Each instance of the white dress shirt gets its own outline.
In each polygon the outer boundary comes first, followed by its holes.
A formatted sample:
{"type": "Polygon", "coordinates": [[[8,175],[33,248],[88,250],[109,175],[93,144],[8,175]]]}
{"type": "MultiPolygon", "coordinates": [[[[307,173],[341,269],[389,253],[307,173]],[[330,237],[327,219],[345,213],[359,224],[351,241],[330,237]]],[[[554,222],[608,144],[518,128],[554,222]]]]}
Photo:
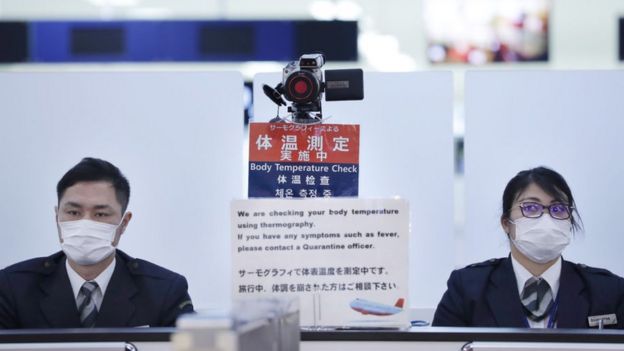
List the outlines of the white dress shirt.
{"type": "MultiPolygon", "coordinates": [[[[103,298],[115,268],[116,258],[113,258],[113,260],[105,270],[99,274],[96,278],[92,280],[98,284],[98,288],[92,293],[92,297],[99,312],[103,299],[103,298]]],[[[77,298],[80,290],[82,286],[86,281],[70,266],[66,258],[66,268],[77,305],[78,307],[77,298]]]]}
{"type": "MultiPolygon", "coordinates": [[[[544,272],[540,277],[545,280],[550,286],[553,295],[553,299],[556,301],[558,291],[560,284],[560,279],[562,263],[561,255],[555,263],[544,272]]],[[[528,279],[534,276],[511,255],[512,260],[512,264],[516,279],[519,293],[520,297],[528,279]]],[[[534,321],[527,318],[528,323],[531,328],[546,328],[549,318],[547,317],[540,321],[534,321]]]]}

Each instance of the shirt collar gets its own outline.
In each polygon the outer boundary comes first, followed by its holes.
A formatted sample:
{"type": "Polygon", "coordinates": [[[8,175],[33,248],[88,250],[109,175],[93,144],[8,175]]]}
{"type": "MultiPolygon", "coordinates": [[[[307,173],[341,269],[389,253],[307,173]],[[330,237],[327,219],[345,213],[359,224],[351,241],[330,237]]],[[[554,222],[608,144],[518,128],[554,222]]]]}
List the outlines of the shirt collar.
{"type": "MultiPolygon", "coordinates": [[[[113,260],[104,271],[103,271],[93,280],[97,283],[103,296],[106,291],[106,289],[109,283],[115,268],[116,260],[114,256],[113,260]]],[[[80,289],[86,280],[81,277],[69,264],[67,258],[65,261],[66,268],[72,289],[73,290],[74,298],[77,298],[80,289]]]]}
{"type": "MultiPolygon", "coordinates": [[[[548,282],[551,288],[554,297],[556,298],[558,291],[560,283],[560,279],[562,264],[562,259],[560,255],[555,263],[544,272],[540,277],[548,282]]],[[[527,280],[533,276],[526,268],[511,255],[512,264],[516,279],[519,293],[521,295],[525,284],[527,280]]]]}

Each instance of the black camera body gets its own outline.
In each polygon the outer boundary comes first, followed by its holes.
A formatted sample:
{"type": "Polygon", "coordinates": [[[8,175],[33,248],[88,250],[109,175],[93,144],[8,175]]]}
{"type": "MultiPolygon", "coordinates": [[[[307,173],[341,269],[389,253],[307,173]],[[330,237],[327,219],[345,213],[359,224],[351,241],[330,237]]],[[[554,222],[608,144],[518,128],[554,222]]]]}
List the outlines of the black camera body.
{"type": "Polygon", "coordinates": [[[316,123],[322,121],[321,101],[325,93],[326,101],[363,100],[363,73],[361,69],[322,70],[325,60],[323,54],[303,54],[298,60],[290,62],[283,70],[282,82],[274,89],[267,86],[263,87],[265,94],[278,105],[286,105],[281,96],[292,103],[287,110],[292,114],[293,121],[299,123],[316,123]]]}
{"type": "Polygon", "coordinates": [[[297,61],[292,61],[283,69],[282,88],[282,93],[287,100],[293,103],[288,112],[302,112],[307,113],[321,110],[321,102],[323,94],[323,72],[321,68],[324,64],[324,57],[320,54],[308,54],[303,56],[297,61]]]}

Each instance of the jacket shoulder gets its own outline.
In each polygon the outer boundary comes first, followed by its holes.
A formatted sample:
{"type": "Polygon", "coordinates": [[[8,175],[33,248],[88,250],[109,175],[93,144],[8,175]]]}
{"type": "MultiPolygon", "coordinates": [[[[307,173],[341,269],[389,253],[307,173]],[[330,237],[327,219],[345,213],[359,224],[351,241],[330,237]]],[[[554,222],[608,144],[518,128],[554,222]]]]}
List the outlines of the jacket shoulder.
{"type": "MultiPolygon", "coordinates": [[[[606,269],[588,266],[584,264],[572,263],[567,263],[573,266],[579,276],[582,280],[588,290],[593,305],[598,306],[602,309],[611,311],[616,310],[621,311],[617,313],[624,313],[624,279],[606,269]]],[[[617,318],[620,319],[620,314],[617,318]]]]}
{"type": "Polygon", "coordinates": [[[588,274],[592,274],[604,276],[619,277],[607,269],[589,266],[581,263],[575,263],[576,268],[584,273],[588,274]]]}
{"type": "Polygon", "coordinates": [[[463,270],[469,271],[476,270],[492,269],[497,267],[507,258],[494,258],[484,261],[480,262],[471,264],[463,268],[463,270]]]}
{"type": "Polygon", "coordinates": [[[478,286],[485,286],[491,274],[498,269],[505,260],[505,258],[494,258],[485,261],[471,264],[463,268],[453,271],[450,278],[450,281],[460,281],[467,286],[477,287],[478,286]]]}
{"type": "Polygon", "coordinates": [[[122,260],[127,267],[130,273],[134,275],[145,276],[160,279],[175,279],[182,276],[179,274],[163,267],[143,259],[135,258],[132,257],[119,250],[118,249],[117,257],[122,260]]]}
{"type": "Polygon", "coordinates": [[[579,273],[589,280],[609,280],[618,281],[624,284],[624,278],[621,277],[604,268],[593,267],[580,263],[571,263],[576,269],[579,273]]]}
{"type": "Polygon", "coordinates": [[[58,252],[50,256],[34,258],[19,262],[6,267],[2,270],[5,274],[22,273],[48,273],[55,269],[56,266],[60,263],[63,256],[62,252],[58,252]]]}

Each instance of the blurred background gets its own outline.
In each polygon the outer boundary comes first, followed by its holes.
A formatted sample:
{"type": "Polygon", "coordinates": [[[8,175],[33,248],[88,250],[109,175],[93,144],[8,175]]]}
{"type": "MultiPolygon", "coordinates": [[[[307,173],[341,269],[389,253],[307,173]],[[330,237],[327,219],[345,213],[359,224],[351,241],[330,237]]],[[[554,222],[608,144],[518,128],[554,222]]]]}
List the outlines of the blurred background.
{"type": "Polygon", "coordinates": [[[621,69],[624,58],[624,0],[585,1],[581,0],[304,0],[176,0],[0,0],[0,71],[21,70],[112,70],[127,69],[233,70],[242,72],[247,87],[244,102],[246,107],[245,124],[252,117],[251,81],[256,73],[280,71],[287,62],[311,51],[323,51],[328,59],[325,68],[361,68],[368,71],[397,72],[432,70],[451,70],[454,78],[453,130],[455,142],[455,170],[459,177],[463,172],[464,98],[464,74],[467,69],[621,69]]]}
{"type": "MultiPolygon", "coordinates": [[[[618,0],[585,1],[581,0],[362,0],[265,0],[261,1],[233,0],[0,0],[0,70],[93,69],[196,69],[240,71],[249,83],[257,72],[280,71],[286,62],[312,50],[325,52],[328,62],[324,68],[358,67],[370,71],[394,71],[449,70],[454,73],[455,98],[453,127],[456,147],[456,172],[463,172],[463,78],[466,69],[609,69],[622,67],[624,1],[618,0]]],[[[248,108],[247,119],[251,117],[251,93],[244,100],[248,108]]]]}

